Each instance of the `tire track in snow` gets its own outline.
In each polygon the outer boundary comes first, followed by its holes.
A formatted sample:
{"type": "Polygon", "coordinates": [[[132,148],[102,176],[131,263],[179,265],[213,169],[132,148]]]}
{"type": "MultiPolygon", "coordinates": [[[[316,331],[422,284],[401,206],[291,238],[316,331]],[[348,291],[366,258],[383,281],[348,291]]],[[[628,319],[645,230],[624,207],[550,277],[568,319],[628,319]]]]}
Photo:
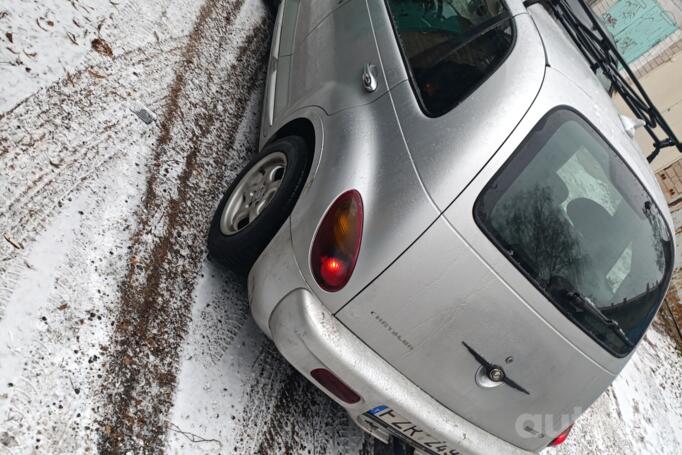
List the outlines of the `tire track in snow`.
{"type": "MultiPolygon", "coordinates": [[[[148,48],[133,49],[111,61],[93,57],[100,62],[88,66],[29,98],[0,119],[0,148],[6,151],[0,158],[0,167],[8,171],[0,181],[0,233],[7,234],[18,244],[27,245],[44,230],[48,223],[87,182],[96,180],[99,172],[113,161],[124,158],[131,147],[142,147],[152,145],[156,127],[142,123],[130,109],[131,100],[141,100],[153,111],[164,106],[173,69],[180,59],[182,37],[175,37],[148,48]]],[[[0,320],[6,302],[14,288],[21,264],[17,260],[22,253],[3,240],[0,245],[0,320]]]]}
{"type": "Polygon", "coordinates": [[[6,319],[0,322],[0,404],[0,439],[4,439],[15,453],[51,454],[56,453],[83,453],[95,447],[96,436],[94,432],[102,354],[106,349],[105,341],[111,328],[108,317],[118,302],[116,277],[126,272],[129,217],[135,206],[133,189],[143,180],[135,172],[133,162],[145,155],[141,152],[114,163],[106,169],[102,181],[88,184],[30,247],[19,282],[11,299],[6,319]],[[109,181],[119,175],[118,181],[109,181]]]}
{"type": "Polygon", "coordinates": [[[203,5],[183,55],[183,60],[175,77],[160,128],[160,133],[149,170],[146,189],[138,218],[139,226],[132,238],[132,262],[121,288],[120,313],[116,319],[109,363],[102,388],[108,403],[101,420],[98,448],[103,453],[132,451],[159,452],[163,450],[166,431],[166,416],[172,404],[180,349],[191,315],[192,293],[205,251],[205,241],[216,198],[224,186],[228,155],[234,144],[236,134],[259,75],[264,72],[271,25],[263,13],[246,37],[234,23],[241,22],[242,1],[209,0],[203,5]],[[234,42],[240,44],[235,53],[234,42]]]}
{"type": "MultiPolygon", "coordinates": [[[[26,181],[5,201],[8,207],[23,207],[41,191],[47,188],[56,189],[52,185],[84,160],[96,158],[101,154],[100,146],[108,137],[129,129],[132,124],[140,121],[127,108],[125,102],[113,119],[105,120],[109,115],[101,115],[103,110],[109,110],[124,97],[120,94],[127,92],[128,99],[144,98],[151,107],[159,107],[167,94],[158,88],[165,86],[180,55],[181,43],[186,37],[177,37],[160,44],[150,51],[145,49],[137,49],[114,59],[111,65],[106,62],[91,66],[72,75],[33,97],[12,112],[11,117],[4,119],[0,132],[2,143],[15,146],[4,160],[3,164],[13,171],[13,179],[26,181]],[[27,155],[34,160],[44,160],[44,166],[23,178],[25,170],[21,161],[27,155]],[[135,72],[146,79],[145,84],[138,84],[137,76],[131,81],[119,77],[127,71],[135,72]],[[84,115],[90,120],[94,116],[101,116],[102,120],[89,125],[76,115],[84,115]],[[73,136],[67,133],[73,128],[78,130],[73,136]]],[[[10,218],[8,213],[4,213],[0,219],[12,221],[5,227],[12,229],[25,223],[27,217],[10,218]]]]}

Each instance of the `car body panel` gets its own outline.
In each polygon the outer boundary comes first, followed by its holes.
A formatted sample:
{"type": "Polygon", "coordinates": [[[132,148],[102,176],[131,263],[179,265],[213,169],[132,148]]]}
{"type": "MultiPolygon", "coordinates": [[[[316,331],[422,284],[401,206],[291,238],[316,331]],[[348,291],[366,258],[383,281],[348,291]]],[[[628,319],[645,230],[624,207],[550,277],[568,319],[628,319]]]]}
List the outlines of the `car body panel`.
{"type": "Polygon", "coordinates": [[[330,113],[373,102],[388,91],[382,68],[381,61],[374,36],[366,0],[355,0],[308,2],[297,0],[288,0],[278,9],[267,76],[267,82],[261,126],[262,137],[268,137],[283,124],[283,118],[302,107],[317,106],[330,113]],[[376,89],[371,93],[364,89],[362,83],[363,69],[366,64],[373,65],[378,84],[376,89]]]}
{"type": "Polygon", "coordinates": [[[576,413],[575,408],[586,409],[613,380],[613,375],[597,365],[564,339],[529,307],[519,295],[479,257],[445,219],[441,218],[394,264],[357,298],[337,314],[339,320],[393,366],[444,406],[478,426],[513,444],[528,450],[535,450],[548,444],[556,434],[539,436],[533,432],[543,432],[542,428],[524,429],[530,422],[520,422],[524,415],[541,416],[556,420],[558,427],[563,419],[576,413]],[[489,361],[503,366],[507,375],[531,394],[527,395],[504,384],[489,389],[478,385],[475,375],[481,366],[461,342],[469,344],[489,361]]]}
{"type": "Polygon", "coordinates": [[[292,250],[290,222],[286,222],[280,229],[268,246],[255,263],[248,276],[248,292],[252,316],[259,327],[267,336],[271,337],[269,321],[272,313],[277,305],[291,289],[302,288],[306,286],[292,250]]]}
{"type": "Polygon", "coordinates": [[[286,0],[286,2],[293,2],[297,3],[296,30],[294,34],[293,48],[298,47],[319,24],[338,8],[353,0],[286,0]]]}
{"type": "Polygon", "coordinates": [[[281,21],[281,32],[278,31],[278,36],[273,41],[273,47],[276,51],[276,55],[283,56],[294,54],[294,49],[301,44],[316,27],[338,8],[351,0],[317,0],[313,1],[305,0],[282,0],[278,9],[278,17],[276,21],[276,31],[278,28],[278,21],[281,21]]]}
{"type": "Polygon", "coordinates": [[[311,31],[308,35],[296,48],[293,54],[288,91],[289,103],[296,104],[302,99],[309,104],[318,105],[331,115],[344,109],[371,103],[387,92],[387,88],[380,64],[380,60],[367,7],[366,0],[349,0],[336,9],[311,31]],[[372,93],[365,90],[362,83],[363,67],[368,64],[375,67],[378,86],[372,93]]]}
{"type": "Polygon", "coordinates": [[[505,0],[504,2],[510,12],[513,16],[526,13],[527,9],[523,2],[526,0],[505,0]]]}
{"type": "Polygon", "coordinates": [[[273,122],[280,117],[289,104],[289,86],[292,62],[292,58],[291,54],[286,56],[280,56],[277,61],[276,73],[273,74],[276,78],[275,89],[272,95],[274,104],[272,107],[273,110],[272,115],[273,122]]]}
{"type": "MultiPolygon", "coordinates": [[[[584,69],[587,64],[586,60],[582,53],[575,47],[570,37],[562,26],[556,22],[548,11],[542,5],[536,4],[529,6],[528,11],[530,16],[533,20],[543,41],[548,58],[548,65],[561,72],[569,78],[575,80],[594,79],[594,73],[590,70],[591,75],[586,75],[584,69]]],[[[598,79],[603,89],[608,90],[612,83],[607,78],[602,77],[598,79]]],[[[578,12],[583,13],[582,9],[577,9],[578,12]]],[[[586,17],[582,21],[589,22],[586,17]]]]}
{"type": "Polygon", "coordinates": [[[422,181],[433,200],[441,210],[445,210],[498,149],[517,125],[532,103],[542,84],[545,68],[545,55],[541,40],[531,19],[527,14],[519,14],[513,18],[516,29],[516,41],[509,56],[491,76],[459,105],[444,115],[434,118],[426,116],[421,109],[410,84],[402,83],[390,91],[395,101],[397,114],[401,123],[409,149],[422,181]]]}
{"type": "MultiPolygon", "coordinates": [[[[272,139],[278,128],[293,120],[303,118],[311,121],[315,130],[315,144],[311,171],[291,218],[295,255],[306,284],[317,293],[325,304],[333,311],[337,310],[392,262],[419,235],[436,219],[439,213],[428,197],[416,173],[400,131],[392,101],[386,92],[373,102],[342,111],[332,116],[316,105],[305,106],[310,99],[291,104],[291,99],[269,127],[266,112],[270,90],[268,85],[265,92],[264,110],[261,128],[260,149],[272,139]],[[335,198],[348,188],[357,188],[362,192],[366,221],[360,255],[363,259],[358,265],[350,282],[338,293],[328,293],[317,286],[309,268],[310,246],[319,221],[335,198]],[[377,154],[376,150],[390,150],[391,154],[377,154]],[[334,132],[333,136],[328,136],[327,131],[334,132]]],[[[372,10],[372,23],[380,40],[393,39],[393,53],[384,52],[382,59],[384,66],[392,58],[394,67],[402,68],[402,76],[394,77],[393,81],[405,81],[407,77],[383,2],[370,2],[372,10]]],[[[293,288],[285,287],[276,295],[272,286],[264,286],[269,292],[259,293],[257,301],[268,301],[268,308],[293,288]]],[[[256,272],[272,259],[266,258],[253,265],[256,272]]],[[[269,71],[271,75],[276,61],[271,60],[269,71]]],[[[359,76],[356,81],[357,88],[362,87],[359,76]]],[[[277,43],[277,36],[273,36],[273,43],[277,43]]],[[[268,329],[259,323],[266,333],[268,329]]]]}
{"type": "Polygon", "coordinates": [[[381,63],[387,87],[390,89],[394,87],[398,84],[408,79],[408,74],[394,30],[389,12],[383,1],[374,1],[368,0],[368,7],[373,27],[375,38],[380,55],[381,63]]]}
{"type": "Polygon", "coordinates": [[[651,172],[638,166],[641,157],[634,143],[624,132],[616,114],[610,111],[611,103],[600,102],[599,96],[609,97],[596,80],[597,91],[592,92],[590,96],[556,70],[549,68],[543,89],[535,104],[512,135],[496,155],[452,206],[444,214],[455,227],[472,245],[492,268],[498,271],[509,280],[510,286],[523,297],[526,302],[564,337],[604,368],[615,374],[619,372],[627,362],[629,357],[617,358],[606,351],[580,329],[572,323],[542,296],[539,292],[487,238],[476,224],[472,216],[474,202],[487,183],[519,146],[536,123],[548,112],[558,106],[569,106],[586,115],[599,131],[612,133],[606,136],[619,154],[645,184],[654,199],[661,208],[666,208],[662,193],[657,185],[652,186],[645,176],[651,172]],[[460,215],[466,213],[466,217],[460,215]]]}
{"type": "Polygon", "coordinates": [[[585,58],[574,46],[570,38],[566,33],[562,26],[555,22],[548,11],[542,6],[538,4],[528,8],[529,15],[537,28],[547,55],[547,64],[556,70],[561,72],[569,78],[584,78],[585,74],[582,67],[586,64],[585,58]]]}
{"type": "Polygon", "coordinates": [[[325,135],[322,155],[317,171],[303,191],[291,217],[294,251],[303,274],[310,287],[332,312],[337,310],[387,267],[438,217],[439,213],[421,184],[408,154],[395,114],[390,96],[386,95],[371,104],[344,111],[325,118],[325,135]],[[337,197],[349,189],[356,189],[362,194],[364,215],[363,236],[356,268],[348,284],[338,292],[326,292],[316,284],[309,266],[310,250],[318,224],[328,208],[337,197]],[[376,154],[377,149],[385,152],[376,154]]]}
{"type": "Polygon", "coordinates": [[[308,24],[301,22],[300,15],[310,10],[309,2],[302,2],[299,0],[287,0],[283,3],[283,7],[278,12],[282,17],[277,19],[281,20],[281,31],[273,47],[278,57],[289,56],[293,54],[296,43],[296,38],[297,32],[305,37],[313,27],[308,24]]]}
{"type": "Polygon", "coordinates": [[[373,429],[363,423],[363,413],[377,406],[388,406],[404,416],[410,416],[410,422],[429,433],[441,443],[432,445],[440,455],[487,455],[491,453],[510,455],[529,455],[527,451],[518,448],[481,429],[437,403],[416,385],[398,372],[341,324],[311,292],[305,289],[293,289],[276,307],[270,320],[270,328],[275,345],[285,357],[298,371],[316,385],[309,372],[317,368],[328,368],[363,398],[358,403],[350,405],[343,402],[321,387],[330,398],[346,408],[352,419],[369,432],[373,429]]]}

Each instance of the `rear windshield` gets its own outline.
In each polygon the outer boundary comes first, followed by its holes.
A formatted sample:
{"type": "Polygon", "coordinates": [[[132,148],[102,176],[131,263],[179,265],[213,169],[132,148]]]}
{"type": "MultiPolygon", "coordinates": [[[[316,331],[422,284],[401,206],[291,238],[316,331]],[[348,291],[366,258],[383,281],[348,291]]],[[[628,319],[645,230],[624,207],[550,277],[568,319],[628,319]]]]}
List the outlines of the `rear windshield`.
{"type": "Polygon", "coordinates": [[[485,188],[475,204],[475,219],[486,234],[529,279],[571,320],[613,354],[620,356],[627,355],[643,335],[664,296],[673,266],[673,246],[669,229],[657,206],[639,181],[614,151],[589,124],[572,111],[561,109],[551,113],[537,125],[513,156],[485,188]]]}
{"type": "Polygon", "coordinates": [[[505,5],[499,0],[387,0],[404,56],[423,109],[428,114],[434,116],[442,115],[456,106],[494,71],[509,53],[513,42],[513,30],[511,17],[505,5]]]}

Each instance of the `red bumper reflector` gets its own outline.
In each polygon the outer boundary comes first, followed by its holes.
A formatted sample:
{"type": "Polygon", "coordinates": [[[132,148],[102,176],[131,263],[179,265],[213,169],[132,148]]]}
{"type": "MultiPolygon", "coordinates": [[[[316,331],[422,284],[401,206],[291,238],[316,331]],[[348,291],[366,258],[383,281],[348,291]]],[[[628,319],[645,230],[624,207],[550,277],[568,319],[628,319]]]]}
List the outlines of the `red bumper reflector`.
{"type": "Polygon", "coordinates": [[[319,369],[312,370],[310,374],[316,381],[332,394],[345,403],[352,404],[359,402],[361,397],[332,373],[328,369],[318,368],[319,369]]]}
{"type": "Polygon", "coordinates": [[[549,446],[557,446],[565,442],[569,435],[569,434],[572,429],[573,425],[571,425],[567,428],[554,439],[550,442],[549,446]]]}

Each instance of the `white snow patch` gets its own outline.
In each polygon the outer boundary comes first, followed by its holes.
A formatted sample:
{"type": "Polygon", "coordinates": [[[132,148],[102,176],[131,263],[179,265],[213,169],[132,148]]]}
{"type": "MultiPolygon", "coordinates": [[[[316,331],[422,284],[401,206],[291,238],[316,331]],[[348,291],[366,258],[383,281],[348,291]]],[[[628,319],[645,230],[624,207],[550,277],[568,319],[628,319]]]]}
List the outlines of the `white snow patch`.
{"type": "Polygon", "coordinates": [[[202,2],[178,0],[125,0],[118,2],[106,0],[43,0],[39,1],[12,0],[0,4],[0,80],[3,86],[0,92],[0,112],[7,111],[37,91],[61,79],[67,74],[82,68],[86,56],[91,56],[92,60],[106,61],[109,57],[97,55],[92,49],[92,41],[97,38],[109,44],[115,57],[134,49],[144,47],[151,43],[188,34],[202,2]]]}
{"type": "Polygon", "coordinates": [[[589,453],[610,454],[678,454],[682,443],[682,382],[679,377],[682,372],[682,357],[668,336],[659,333],[655,328],[650,328],[632,359],[612,385],[576,423],[566,443],[558,449],[546,449],[547,454],[582,455],[589,453]]]}
{"type": "Polygon", "coordinates": [[[0,324],[0,427],[19,452],[54,453],[82,453],[93,447],[96,422],[95,404],[101,399],[97,377],[102,368],[102,360],[111,328],[111,309],[118,297],[118,276],[126,271],[128,259],[127,250],[130,222],[139,194],[134,189],[143,182],[144,175],[134,171],[133,161],[142,159],[148,148],[140,147],[129,151],[127,158],[105,168],[100,181],[79,191],[28,248],[21,264],[12,270],[18,277],[0,324]]]}

